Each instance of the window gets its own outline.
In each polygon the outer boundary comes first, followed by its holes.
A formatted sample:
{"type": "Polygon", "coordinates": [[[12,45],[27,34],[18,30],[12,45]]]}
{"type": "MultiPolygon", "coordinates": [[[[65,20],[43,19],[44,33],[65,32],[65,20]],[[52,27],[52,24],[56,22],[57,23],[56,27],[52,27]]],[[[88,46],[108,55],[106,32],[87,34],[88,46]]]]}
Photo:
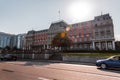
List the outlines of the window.
{"type": "Polygon", "coordinates": [[[79,46],[81,48],[83,48],[81,43],[79,46]]]}
{"type": "Polygon", "coordinates": [[[103,25],[103,23],[100,24],[103,25]]]}
{"type": "Polygon", "coordinates": [[[110,30],[105,31],[108,33],[110,33],[110,30]]]}
{"type": "Polygon", "coordinates": [[[100,33],[103,34],[106,32],[103,30],[101,30],[100,33]]]}
{"type": "Polygon", "coordinates": [[[98,21],[100,21],[99,17],[97,20],[98,21]]]}
{"type": "Polygon", "coordinates": [[[76,43],[77,41],[77,39],[73,39],[75,40],[76,43]]]}
{"type": "Polygon", "coordinates": [[[76,24],[76,27],[78,27],[78,24],[76,24]]]}
{"type": "Polygon", "coordinates": [[[108,49],[112,49],[112,42],[108,42],[108,49]]]}
{"type": "Polygon", "coordinates": [[[84,44],[84,48],[87,48],[87,44],[84,44]]]}
{"type": "Polygon", "coordinates": [[[108,28],[108,30],[106,30],[107,35],[112,33],[111,32],[108,28]]]}
{"type": "Polygon", "coordinates": [[[97,30],[95,33],[96,34],[98,34],[97,30]]]}
{"type": "Polygon", "coordinates": [[[87,38],[85,36],[84,41],[87,41],[87,38]]]}
{"type": "Polygon", "coordinates": [[[105,17],[103,17],[103,20],[105,20],[105,17]]]}
{"type": "Polygon", "coordinates": [[[95,24],[95,28],[96,27],[99,25],[95,24]]]}
{"type": "Polygon", "coordinates": [[[82,40],[82,38],[79,38],[80,43],[82,40]]]}

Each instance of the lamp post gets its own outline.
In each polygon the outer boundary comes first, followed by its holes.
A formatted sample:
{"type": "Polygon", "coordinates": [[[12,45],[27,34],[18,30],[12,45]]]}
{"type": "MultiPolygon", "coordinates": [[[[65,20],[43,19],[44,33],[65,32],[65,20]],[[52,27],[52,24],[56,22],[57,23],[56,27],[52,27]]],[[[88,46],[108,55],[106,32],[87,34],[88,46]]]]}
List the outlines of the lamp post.
{"type": "MultiPolygon", "coordinates": [[[[67,42],[68,38],[67,37],[68,35],[67,34],[70,29],[70,27],[66,27],[64,32],[61,32],[60,35],[60,41],[62,45],[61,44],[61,48],[62,52],[64,48],[65,51],[67,48],[67,42]]],[[[69,43],[68,42],[68,44],[69,44],[69,43]]]]}
{"type": "MultiPolygon", "coordinates": [[[[66,27],[65,33],[67,37],[68,35],[69,30],[70,32],[70,26],[66,27]]],[[[66,45],[66,49],[67,51],[67,47],[66,45]]],[[[66,43],[67,43],[67,42],[66,41],[66,43]]]]}
{"type": "Polygon", "coordinates": [[[70,31],[70,27],[66,27],[66,32],[70,31]]]}
{"type": "Polygon", "coordinates": [[[68,31],[70,31],[70,27],[66,27],[64,32],[61,33],[61,38],[64,38],[67,34],[68,31]]]}

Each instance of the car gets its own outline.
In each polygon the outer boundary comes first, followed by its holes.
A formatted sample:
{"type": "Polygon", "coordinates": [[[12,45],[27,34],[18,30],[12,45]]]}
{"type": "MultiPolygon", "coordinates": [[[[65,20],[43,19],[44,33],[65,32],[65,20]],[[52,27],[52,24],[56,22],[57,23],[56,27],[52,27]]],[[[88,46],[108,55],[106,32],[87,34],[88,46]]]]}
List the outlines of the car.
{"type": "Polygon", "coordinates": [[[101,68],[102,69],[115,68],[120,68],[120,55],[114,55],[116,56],[111,56],[110,58],[98,60],[96,62],[96,66],[101,68]]]}
{"type": "Polygon", "coordinates": [[[0,58],[2,60],[0,61],[5,60],[12,60],[16,61],[17,60],[17,56],[16,56],[12,54],[2,54],[0,58]]]}

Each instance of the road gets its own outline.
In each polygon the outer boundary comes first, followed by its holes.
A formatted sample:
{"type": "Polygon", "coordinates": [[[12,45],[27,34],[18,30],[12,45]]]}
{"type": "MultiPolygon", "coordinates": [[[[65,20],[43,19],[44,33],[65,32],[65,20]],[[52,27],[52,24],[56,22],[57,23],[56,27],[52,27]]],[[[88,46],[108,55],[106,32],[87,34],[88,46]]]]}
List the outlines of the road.
{"type": "Polygon", "coordinates": [[[40,62],[24,61],[2,61],[4,62],[0,62],[0,80],[120,80],[120,71],[114,70],[101,70],[96,68],[96,66],[85,65],[77,64],[58,63],[44,62],[40,62]]]}

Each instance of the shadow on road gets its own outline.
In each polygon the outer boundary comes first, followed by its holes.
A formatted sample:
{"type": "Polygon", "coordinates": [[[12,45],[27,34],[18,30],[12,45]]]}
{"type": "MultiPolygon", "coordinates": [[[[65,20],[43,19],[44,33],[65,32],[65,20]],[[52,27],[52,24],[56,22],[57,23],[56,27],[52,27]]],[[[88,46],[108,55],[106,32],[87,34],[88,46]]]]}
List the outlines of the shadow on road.
{"type": "Polygon", "coordinates": [[[116,68],[108,69],[104,69],[96,68],[102,71],[108,72],[119,73],[120,73],[120,68],[116,68]]]}
{"type": "Polygon", "coordinates": [[[32,65],[39,66],[43,66],[52,64],[61,63],[60,61],[26,61],[26,63],[22,65],[25,66],[34,66],[32,65]]]}
{"type": "Polygon", "coordinates": [[[22,65],[27,66],[33,66],[34,65],[39,66],[43,66],[52,64],[54,63],[42,62],[32,62],[28,61],[24,64],[22,65]]]}
{"type": "Polygon", "coordinates": [[[51,62],[39,61],[20,61],[22,62],[16,61],[0,61],[0,63],[8,63],[16,65],[27,66],[44,66],[56,63],[58,62],[51,62]]]}

